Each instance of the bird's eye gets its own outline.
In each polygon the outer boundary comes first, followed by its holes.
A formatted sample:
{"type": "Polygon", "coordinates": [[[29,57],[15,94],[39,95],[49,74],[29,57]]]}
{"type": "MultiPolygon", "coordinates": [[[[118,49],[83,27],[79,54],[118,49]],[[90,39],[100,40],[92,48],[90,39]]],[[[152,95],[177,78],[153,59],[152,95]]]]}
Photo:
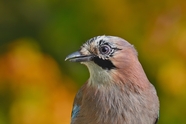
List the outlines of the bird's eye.
{"type": "Polygon", "coordinates": [[[107,45],[104,45],[99,48],[101,49],[99,49],[102,54],[106,54],[110,53],[111,49],[111,47],[107,45]]]}

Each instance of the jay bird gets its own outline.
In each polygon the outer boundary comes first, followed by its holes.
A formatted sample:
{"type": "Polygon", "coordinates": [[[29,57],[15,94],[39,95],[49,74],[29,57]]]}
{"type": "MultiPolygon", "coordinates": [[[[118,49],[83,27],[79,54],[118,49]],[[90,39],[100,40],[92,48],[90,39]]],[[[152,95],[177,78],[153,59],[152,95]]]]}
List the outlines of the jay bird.
{"type": "Polygon", "coordinates": [[[74,62],[79,62],[87,66],[90,76],[88,80],[81,88],[76,95],[74,100],[72,113],[71,118],[71,124],[156,124],[158,120],[159,114],[159,100],[156,91],[154,87],[149,81],[139,61],[138,62],[137,52],[134,47],[130,43],[123,39],[118,37],[112,36],[107,36],[103,35],[92,38],[82,45],[80,50],[69,55],[64,59],[74,62]]]}

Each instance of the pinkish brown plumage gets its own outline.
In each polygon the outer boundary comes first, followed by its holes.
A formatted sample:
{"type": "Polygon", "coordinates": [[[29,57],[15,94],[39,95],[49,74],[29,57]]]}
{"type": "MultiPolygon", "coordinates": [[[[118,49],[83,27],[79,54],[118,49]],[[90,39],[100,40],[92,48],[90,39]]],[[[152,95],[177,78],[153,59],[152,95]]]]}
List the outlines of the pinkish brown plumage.
{"type": "Polygon", "coordinates": [[[131,44],[124,40],[118,37],[110,36],[99,36],[93,38],[89,40],[82,46],[80,50],[67,56],[66,60],[68,60],[76,62],[80,62],[88,67],[90,73],[90,77],[86,83],[84,84],[78,92],[75,98],[73,108],[71,120],[71,124],[156,124],[158,120],[159,112],[159,101],[154,86],[149,82],[143,69],[138,59],[136,50],[131,44]]]}

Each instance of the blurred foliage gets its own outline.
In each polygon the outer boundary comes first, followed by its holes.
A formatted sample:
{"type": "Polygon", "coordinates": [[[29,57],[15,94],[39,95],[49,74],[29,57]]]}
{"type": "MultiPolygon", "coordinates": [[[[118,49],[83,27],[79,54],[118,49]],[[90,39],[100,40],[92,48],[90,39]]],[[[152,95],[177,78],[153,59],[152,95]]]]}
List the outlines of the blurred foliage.
{"type": "Polygon", "coordinates": [[[0,62],[0,101],[1,99],[0,106],[0,120],[1,124],[9,124],[7,123],[16,124],[54,124],[69,123],[70,119],[70,111],[72,107],[73,98],[75,94],[74,90],[72,86],[73,82],[63,74],[61,73],[57,64],[53,58],[40,52],[37,43],[29,39],[21,39],[14,41],[8,45],[7,52],[0,56],[0,62]]]}
{"type": "Polygon", "coordinates": [[[103,34],[120,36],[134,44],[139,54],[139,58],[146,72],[149,79],[155,86],[158,92],[161,106],[160,113],[160,119],[159,124],[186,124],[186,116],[186,51],[186,1],[182,0],[166,0],[162,1],[158,0],[155,1],[149,0],[138,1],[134,0],[117,0],[113,1],[99,0],[80,1],[76,0],[16,0],[0,0],[0,93],[0,124],[68,124],[70,120],[70,115],[74,96],[78,88],[87,80],[89,75],[86,67],[76,63],[64,62],[65,57],[72,52],[76,50],[87,40],[92,37],[103,34]]]}

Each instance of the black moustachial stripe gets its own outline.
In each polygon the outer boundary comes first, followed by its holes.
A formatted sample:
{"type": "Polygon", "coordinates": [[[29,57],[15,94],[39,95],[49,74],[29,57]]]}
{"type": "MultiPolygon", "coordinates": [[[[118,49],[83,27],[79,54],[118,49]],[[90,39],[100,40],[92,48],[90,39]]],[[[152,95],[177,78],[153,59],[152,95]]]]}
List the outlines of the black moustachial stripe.
{"type": "Polygon", "coordinates": [[[117,68],[115,67],[117,66],[114,66],[112,62],[109,60],[104,60],[97,57],[94,57],[93,60],[95,63],[104,69],[109,70],[117,68]]]}

